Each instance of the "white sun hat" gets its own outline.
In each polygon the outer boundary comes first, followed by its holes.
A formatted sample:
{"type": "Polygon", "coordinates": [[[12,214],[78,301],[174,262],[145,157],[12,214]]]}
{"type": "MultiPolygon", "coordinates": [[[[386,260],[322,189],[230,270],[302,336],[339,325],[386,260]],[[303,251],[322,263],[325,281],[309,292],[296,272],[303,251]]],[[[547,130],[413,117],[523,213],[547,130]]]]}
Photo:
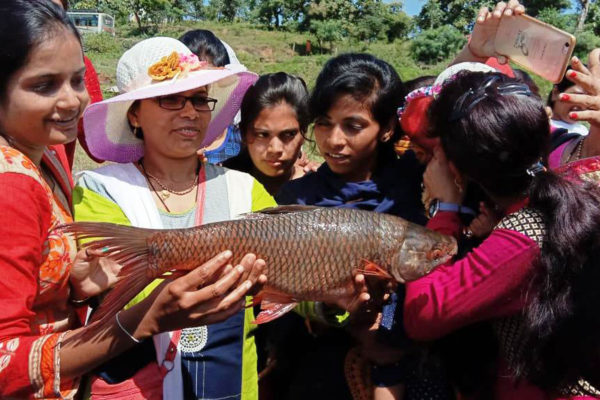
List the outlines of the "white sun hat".
{"type": "Polygon", "coordinates": [[[100,159],[123,163],[136,161],[144,155],[143,141],[134,136],[127,117],[127,112],[135,101],[173,94],[208,86],[208,96],[217,99],[215,108],[211,115],[211,120],[201,147],[206,146],[214,141],[232,121],[239,109],[245,92],[258,78],[256,74],[248,72],[242,64],[229,65],[223,68],[208,68],[182,43],[176,39],[164,37],[155,37],[140,42],[124,53],[117,65],[117,85],[120,95],[104,101],[90,105],[86,110],[83,117],[85,137],[91,154],[100,159]]]}

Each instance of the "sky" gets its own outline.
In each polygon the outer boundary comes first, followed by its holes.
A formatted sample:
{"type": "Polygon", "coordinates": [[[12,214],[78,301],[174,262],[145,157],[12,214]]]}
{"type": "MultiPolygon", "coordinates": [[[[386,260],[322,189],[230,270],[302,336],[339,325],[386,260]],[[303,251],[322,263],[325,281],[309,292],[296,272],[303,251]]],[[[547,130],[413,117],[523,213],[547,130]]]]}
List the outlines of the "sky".
{"type": "MultiPolygon", "coordinates": [[[[404,9],[407,14],[411,16],[417,15],[420,11],[423,5],[425,4],[426,0],[403,0],[404,5],[404,9]]],[[[575,9],[575,1],[571,0],[572,5],[573,5],[570,11],[574,11],[575,9]]]]}

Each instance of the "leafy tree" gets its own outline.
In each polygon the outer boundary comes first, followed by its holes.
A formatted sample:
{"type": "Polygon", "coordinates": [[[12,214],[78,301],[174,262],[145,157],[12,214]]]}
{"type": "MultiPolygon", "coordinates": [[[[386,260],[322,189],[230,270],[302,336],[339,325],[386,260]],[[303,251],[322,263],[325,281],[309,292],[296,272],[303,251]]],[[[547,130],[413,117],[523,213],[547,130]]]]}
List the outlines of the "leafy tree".
{"type": "Polygon", "coordinates": [[[258,21],[260,23],[268,27],[278,29],[283,23],[287,17],[286,2],[285,0],[263,0],[258,2],[252,6],[255,17],[258,21]]]}
{"type": "Polygon", "coordinates": [[[402,9],[402,3],[398,2],[389,3],[385,3],[380,0],[365,0],[356,2],[356,10],[354,14],[355,23],[350,31],[351,36],[356,39],[368,42],[381,39],[386,39],[392,41],[397,38],[402,38],[408,36],[412,23],[411,19],[402,9]]]}
{"type": "Polygon", "coordinates": [[[523,0],[522,3],[526,8],[527,14],[532,16],[537,17],[540,12],[545,9],[555,9],[559,11],[563,11],[570,6],[570,0],[523,0]]]}
{"type": "Polygon", "coordinates": [[[398,2],[393,2],[388,4],[387,4],[382,15],[387,28],[386,31],[387,38],[389,42],[399,38],[407,38],[413,26],[413,19],[402,10],[402,3],[398,2]]]}
{"type": "Polygon", "coordinates": [[[423,30],[429,29],[433,29],[441,26],[445,24],[444,12],[441,8],[439,0],[429,0],[422,8],[419,14],[415,18],[416,25],[423,30]]]}
{"type": "Polygon", "coordinates": [[[456,53],[463,47],[466,42],[466,37],[456,28],[452,26],[443,26],[438,28],[423,31],[418,36],[414,38],[411,44],[411,52],[415,60],[431,64],[441,61],[456,53]]]}
{"type": "Polygon", "coordinates": [[[460,31],[466,34],[471,31],[474,20],[478,11],[481,6],[488,2],[484,0],[429,0],[427,4],[425,5],[416,19],[418,27],[423,30],[428,29],[432,29],[447,25],[452,25],[460,31]]]}
{"type": "Polygon", "coordinates": [[[577,23],[575,32],[579,32],[583,30],[584,29],[584,25],[592,4],[596,3],[592,0],[578,0],[578,7],[580,12],[577,23]]]}
{"type": "Polygon", "coordinates": [[[590,5],[589,13],[587,17],[586,22],[590,30],[592,30],[596,35],[600,35],[600,8],[599,3],[595,2],[590,5]]]}
{"type": "MultiPolygon", "coordinates": [[[[464,33],[469,33],[472,28],[478,10],[483,6],[491,6],[492,2],[488,0],[428,0],[416,18],[416,24],[422,30],[437,28],[446,25],[452,25],[464,33]]],[[[525,6],[529,15],[536,16],[544,9],[554,9],[561,11],[570,6],[570,0],[521,0],[525,6]]],[[[577,0],[581,2],[592,0],[577,0]]]]}
{"type": "Polygon", "coordinates": [[[570,32],[574,32],[576,21],[574,14],[566,14],[562,12],[555,8],[544,8],[538,13],[537,18],[551,25],[563,30],[570,32]]]}
{"type": "Polygon", "coordinates": [[[585,62],[586,62],[589,52],[595,48],[600,47],[600,40],[592,30],[586,30],[577,34],[577,41],[574,53],[578,57],[585,62]]]}
{"type": "Polygon", "coordinates": [[[187,0],[184,4],[185,15],[189,16],[195,19],[202,19],[206,17],[206,12],[205,7],[204,0],[187,0]]]}
{"type": "Polygon", "coordinates": [[[242,4],[242,0],[210,0],[206,8],[205,14],[209,19],[218,20],[222,20],[232,22],[235,18],[240,10],[242,4]]]}
{"type": "Polygon", "coordinates": [[[323,48],[323,43],[328,43],[330,52],[334,52],[334,46],[335,42],[343,39],[344,23],[340,20],[331,19],[333,20],[311,20],[310,30],[317,39],[318,44],[320,48],[323,48]]]}

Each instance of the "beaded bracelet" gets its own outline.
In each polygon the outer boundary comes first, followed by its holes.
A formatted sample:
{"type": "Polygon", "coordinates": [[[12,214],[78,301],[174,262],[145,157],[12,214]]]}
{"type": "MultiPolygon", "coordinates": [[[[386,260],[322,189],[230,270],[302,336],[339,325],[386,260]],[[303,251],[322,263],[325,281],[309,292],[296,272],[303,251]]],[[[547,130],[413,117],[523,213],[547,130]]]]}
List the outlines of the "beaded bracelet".
{"type": "Polygon", "coordinates": [[[123,327],[119,319],[119,315],[121,311],[120,311],[115,314],[115,319],[119,328],[132,340],[136,343],[138,343],[138,344],[142,342],[141,340],[137,339],[123,327]]]}

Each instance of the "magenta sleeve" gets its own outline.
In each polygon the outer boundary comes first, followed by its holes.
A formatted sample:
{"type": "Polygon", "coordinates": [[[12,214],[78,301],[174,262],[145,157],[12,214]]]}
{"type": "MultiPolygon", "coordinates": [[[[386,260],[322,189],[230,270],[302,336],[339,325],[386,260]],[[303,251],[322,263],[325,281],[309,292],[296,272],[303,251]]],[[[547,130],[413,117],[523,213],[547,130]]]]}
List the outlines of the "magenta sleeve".
{"type": "Polygon", "coordinates": [[[406,284],[404,323],[406,331],[410,337],[419,340],[434,340],[466,325],[480,321],[514,314],[523,308],[525,291],[533,271],[533,263],[539,252],[539,247],[532,239],[515,231],[503,229],[497,229],[480,245],[460,260],[440,266],[429,275],[406,284]]]}

